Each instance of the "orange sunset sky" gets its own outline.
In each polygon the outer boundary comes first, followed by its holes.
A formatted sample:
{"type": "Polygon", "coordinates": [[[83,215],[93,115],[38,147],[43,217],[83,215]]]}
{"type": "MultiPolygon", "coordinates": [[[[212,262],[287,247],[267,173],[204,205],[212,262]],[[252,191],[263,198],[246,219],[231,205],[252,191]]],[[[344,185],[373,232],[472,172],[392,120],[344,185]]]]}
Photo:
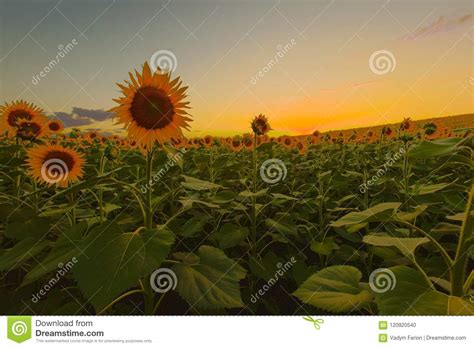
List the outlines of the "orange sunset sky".
{"type": "Polygon", "coordinates": [[[67,126],[108,131],[118,130],[112,118],[100,110],[108,110],[119,95],[116,83],[128,78],[128,71],[138,68],[146,61],[171,64],[173,75],[179,75],[188,86],[193,118],[191,136],[236,134],[249,131],[249,123],[254,114],[265,113],[277,133],[296,134],[373,125],[400,121],[404,117],[418,119],[474,112],[473,7],[470,1],[201,1],[73,1],[16,1],[0,0],[0,103],[22,97],[44,108],[49,115],[59,117],[67,126]],[[56,58],[58,51],[73,40],[77,43],[38,81],[35,77],[56,58]],[[170,55],[159,62],[153,53],[164,50],[170,55]]]}

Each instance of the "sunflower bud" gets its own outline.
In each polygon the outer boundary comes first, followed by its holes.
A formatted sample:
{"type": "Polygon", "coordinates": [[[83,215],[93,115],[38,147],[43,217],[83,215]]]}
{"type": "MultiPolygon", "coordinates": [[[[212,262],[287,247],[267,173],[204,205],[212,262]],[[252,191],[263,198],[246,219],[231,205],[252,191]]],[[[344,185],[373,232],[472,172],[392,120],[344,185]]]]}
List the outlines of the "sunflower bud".
{"type": "Polygon", "coordinates": [[[112,161],[118,158],[119,152],[117,148],[109,145],[109,146],[106,147],[104,151],[104,156],[105,154],[106,158],[112,161]]]}

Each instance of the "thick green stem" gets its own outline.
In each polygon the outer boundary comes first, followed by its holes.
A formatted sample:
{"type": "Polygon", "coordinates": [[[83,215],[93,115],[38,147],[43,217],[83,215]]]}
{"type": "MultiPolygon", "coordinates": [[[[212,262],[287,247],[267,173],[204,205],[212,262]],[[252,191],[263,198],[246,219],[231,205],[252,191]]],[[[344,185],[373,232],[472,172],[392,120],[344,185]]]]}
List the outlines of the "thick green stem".
{"type": "Polygon", "coordinates": [[[145,219],[145,227],[148,229],[152,229],[153,225],[152,197],[152,179],[151,181],[152,175],[153,161],[154,151],[154,147],[147,153],[146,166],[146,177],[145,188],[146,186],[145,195],[145,210],[146,214],[145,219]]]}
{"type": "Polygon", "coordinates": [[[256,247],[257,239],[257,231],[256,224],[257,226],[256,218],[257,220],[256,203],[256,197],[255,195],[257,191],[257,155],[256,146],[257,136],[254,132],[254,138],[252,156],[252,161],[253,189],[252,202],[251,225],[251,244],[252,242],[251,248],[252,254],[255,258],[257,255],[257,245],[256,247]]]}
{"type": "Polygon", "coordinates": [[[422,234],[431,241],[440,252],[449,270],[453,266],[453,261],[449,255],[439,242],[428,233],[426,232],[422,229],[406,221],[402,220],[396,220],[400,223],[405,225],[411,229],[409,230],[415,230],[422,234]]]}
{"type": "Polygon", "coordinates": [[[459,238],[457,249],[451,272],[451,295],[456,296],[463,296],[463,290],[465,275],[468,258],[468,253],[467,251],[468,247],[467,242],[473,235],[472,211],[474,191],[474,184],[470,191],[459,238]]]}
{"type": "Polygon", "coordinates": [[[96,314],[100,315],[103,314],[105,312],[114,305],[119,302],[123,299],[131,295],[139,293],[143,293],[143,291],[138,289],[137,289],[126,292],[114,300],[100,311],[100,312],[96,314]]]}
{"type": "MultiPolygon", "coordinates": [[[[20,194],[21,175],[19,174],[15,177],[14,188],[14,195],[18,198],[20,194]]],[[[14,157],[16,158],[20,158],[20,150],[18,150],[17,152],[16,150],[14,157]]],[[[16,144],[17,146],[20,145],[20,141],[18,137],[16,137],[16,144]]],[[[18,167],[17,169],[19,170],[20,168],[18,167]]]]}
{"type": "Polygon", "coordinates": [[[71,222],[72,226],[75,226],[76,224],[76,219],[75,202],[75,193],[71,192],[70,195],[70,201],[72,205],[71,210],[70,208],[71,216],[71,222]]]}
{"type": "Polygon", "coordinates": [[[154,313],[154,294],[153,290],[149,281],[149,276],[145,277],[145,280],[140,282],[144,295],[144,304],[145,314],[148,315],[153,315],[154,313]]]}
{"type": "Polygon", "coordinates": [[[38,214],[38,193],[36,192],[37,188],[37,185],[35,181],[33,179],[32,184],[32,185],[34,193],[33,197],[34,203],[34,207],[35,215],[38,214]]]}
{"type": "MultiPolygon", "coordinates": [[[[145,218],[144,225],[147,230],[151,230],[153,227],[153,220],[152,197],[153,186],[152,177],[153,160],[154,152],[156,147],[154,145],[147,154],[146,163],[145,202],[145,218]]],[[[154,314],[154,294],[153,290],[150,285],[149,276],[146,276],[141,283],[144,294],[144,298],[145,314],[152,315],[154,314]]]]}
{"type": "Polygon", "coordinates": [[[409,210],[410,205],[408,203],[409,196],[408,191],[409,183],[408,179],[409,175],[408,170],[409,172],[408,163],[408,146],[406,142],[404,144],[403,171],[403,174],[404,190],[405,204],[407,205],[407,209],[405,210],[409,210]]]}
{"type": "MultiPolygon", "coordinates": [[[[98,197],[99,203],[99,210],[100,222],[102,222],[105,220],[105,216],[103,204],[103,188],[101,184],[99,187],[99,193],[98,197]]],[[[103,153],[100,160],[99,169],[99,176],[102,176],[104,172],[106,156],[103,153]]]]}
{"type": "Polygon", "coordinates": [[[158,300],[155,306],[154,305],[153,314],[155,314],[160,305],[164,298],[166,294],[167,293],[163,293],[158,300]]]}

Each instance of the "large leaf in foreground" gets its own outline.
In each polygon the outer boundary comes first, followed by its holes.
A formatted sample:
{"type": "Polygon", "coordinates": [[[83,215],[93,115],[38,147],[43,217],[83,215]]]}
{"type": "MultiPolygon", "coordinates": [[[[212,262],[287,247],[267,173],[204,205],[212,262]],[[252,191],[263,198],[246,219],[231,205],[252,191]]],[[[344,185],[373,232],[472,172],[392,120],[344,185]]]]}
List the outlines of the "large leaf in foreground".
{"type": "Polygon", "coordinates": [[[393,273],[393,277],[391,281],[394,285],[393,290],[389,290],[376,294],[376,301],[378,305],[380,315],[406,315],[406,312],[418,297],[425,293],[430,289],[427,283],[417,271],[407,266],[397,266],[388,268],[393,273]]]}
{"type": "Polygon", "coordinates": [[[413,159],[424,159],[434,157],[447,155],[451,153],[456,149],[458,145],[463,139],[461,138],[449,138],[435,141],[423,141],[419,144],[408,151],[408,156],[413,159]]]}
{"type": "Polygon", "coordinates": [[[393,272],[395,285],[393,289],[375,295],[379,310],[379,315],[474,315],[474,306],[467,301],[461,298],[444,294],[431,288],[421,274],[412,268],[405,266],[395,266],[388,269],[393,272]]]}
{"type": "Polygon", "coordinates": [[[468,301],[467,301],[462,298],[445,294],[438,291],[430,291],[423,294],[414,301],[411,306],[407,309],[406,314],[411,315],[474,315],[474,305],[468,301]]]}
{"type": "Polygon", "coordinates": [[[331,312],[350,312],[366,305],[371,301],[372,296],[368,291],[361,288],[359,284],[362,274],[357,268],[350,266],[331,266],[320,271],[314,274],[305,281],[294,293],[301,301],[331,312]]]}
{"type": "Polygon", "coordinates": [[[82,242],[81,247],[83,252],[74,268],[74,273],[80,288],[89,301],[99,311],[124,291],[136,285],[141,278],[149,274],[158,267],[167,256],[175,236],[167,229],[144,230],[125,234],[117,223],[105,223],[90,231],[87,238],[82,242]]]}
{"type": "Polygon", "coordinates": [[[16,244],[12,248],[4,250],[0,250],[0,271],[6,271],[8,272],[20,266],[31,258],[36,256],[40,252],[48,245],[47,241],[38,241],[34,238],[28,238],[24,239],[16,244]]]}
{"type": "Polygon", "coordinates": [[[390,202],[386,203],[382,203],[363,211],[359,212],[352,212],[347,214],[331,224],[331,226],[336,227],[340,227],[353,225],[362,223],[378,221],[385,221],[389,219],[394,215],[401,204],[400,202],[390,202]]]}
{"type": "Polygon", "coordinates": [[[81,253],[81,249],[77,246],[81,243],[81,238],[87,227],[87,223],[83,222],[70,227],[61,234],[55,243],[53,247],[45,259],[43,260],[26,275],[23,281],[22,286],[26,285],[40,278],[58,268],[60,264],[66,264],[74,257],[78,258],[81,253]]]}
{"type": "Polygon", "coordinates": [[[214,233],[214,236],[216,239],[220,248],[225,249],[233,247],[237,245],[243,241],[248,237],[249,231],[247,227],[240,226],[230,223],[225,223],[219,230],[214,233]]]}
{"type": "Polygon", "coordinates": [[[243,307],[241,298],[239,280],[245,278],[246,272],[238,263],[226,256],[224,252],[219,249],[209,246],[201,246],[197,254],[191,253],[176,253],[175,257],[181,260],[182,262],[173,266],[173,269],[177,277],[177,291],[190,305],[197,308],[208,309],[243,307]]]}
{"type": "Polygon", "coordinates": [[[425,243],[429,243],[429,239],[425,237],[417,238],[400,238],[383,235],[372,234],[364,237],[363,242],[371,245],[383,247],[394,247],[398,249],[403,255],[409,258],[414,257],[414,253],[417,247],[425,243]]]}

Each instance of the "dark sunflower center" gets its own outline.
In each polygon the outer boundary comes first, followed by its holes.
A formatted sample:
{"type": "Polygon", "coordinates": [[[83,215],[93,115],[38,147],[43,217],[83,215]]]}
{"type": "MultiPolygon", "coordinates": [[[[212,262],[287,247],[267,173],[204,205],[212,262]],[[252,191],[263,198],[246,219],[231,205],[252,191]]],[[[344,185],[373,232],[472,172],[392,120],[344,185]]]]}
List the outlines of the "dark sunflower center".
{"type": "Polygon", "coordinates": [[[232,146],[235,147],[239,147],[240,145],[240,141],[238,140],[233,140],[232,142],[232,146]]]}
{"type": "Polygon", "coordinates": [[[146,86],[140,88],[136,93],[130,107],[130,111],[133,119],[139,126],[148,129],[160,129],[164,128],[173,122],[174,111],[174,107],[169,97],[163,90],[150,86],[146,86]]]}
{"type": "Polygon", "coordinates": [[[69,173],[72,170],[75,164],[75,158],[70,154],[65,152],[59,151],[50,151],[44,158],[44,163],[49,162],[46,167],[46,170],[51,170],[52,174],[55,174],[54,171],[58,171],[57,175],[58,174],[65,174],[59,172],[62,170],[58,166],[58,164],[65,164],[69,173]]]}
{"type": "Polygon", "coordinates": [[[41,129],[40,125],[30,122],[25,122],[27,123],[22,123],[20,127],[21,127],[21,131],[29,133],[36,135],[40,133],[41,129]]]}
{"type": "Polygon", "coordinates": [[[49,123],[49,129],[53,131],[56,131],[60,129],[59,124],[56,122],[53,122],[49,123]]]}
{"type": "Polygon", "coordinates": [[[17,126],[17,121],[22,118],[23,119],[30,121],[34,118],[33,117],[29,112],[22,110],[15,110],[11,112],[10,112],[8,116],[8,122],[10,126],[15,127],[17,126]]]}

